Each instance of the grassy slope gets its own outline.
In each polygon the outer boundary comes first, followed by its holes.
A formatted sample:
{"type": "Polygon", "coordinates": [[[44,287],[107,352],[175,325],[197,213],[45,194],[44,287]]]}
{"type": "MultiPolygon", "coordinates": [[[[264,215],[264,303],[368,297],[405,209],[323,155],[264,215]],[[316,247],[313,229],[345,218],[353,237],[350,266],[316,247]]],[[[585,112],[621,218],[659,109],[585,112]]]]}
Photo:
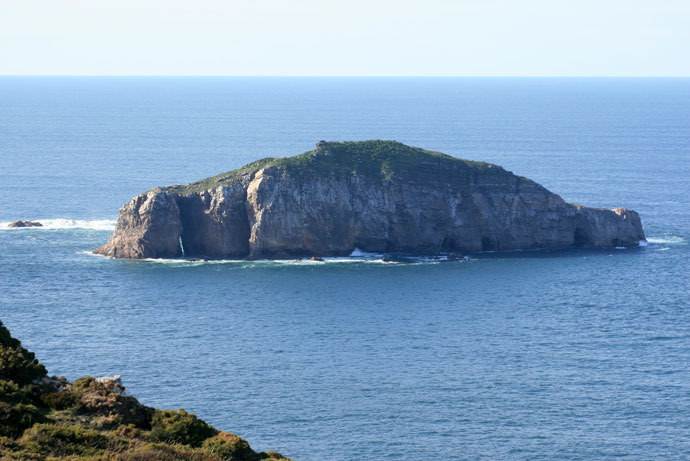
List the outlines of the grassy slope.
{"type": "Polygon", "coordinates": [[[99,383],[90,376],[70,383],[63,379],[47,379],[45,369],[0,322],[0,458],[12,460],[49,460],[53,459],[88,460],[172,460],[234,461],[287,460],[277,452],[259,453],[253,451],[247,442],[234,434],[219,431],[193,415],[181,410],[158,410],[141,405],[134,397],[122,395],[123,387],[99,383]]]}
{"type": "Polygon", "coordinates": [[[316,149],[293,157],[267,158],[253,162],[238,169],[196,182],[185,185],[170,186],[167,189],[184,195],[209,189],[226,183],[247,174],[251,174],[265,167],[276,167],[292,172],[307,172],[322,175],[350,175],[355,174],[373,177],[411,176],[421,166],[432,163],[474,168],[483,170],[497,167],[488,163],[465,160],[440,153],[408,146],[394,141],[371,140],[354,142],[319,142],[316,149]]]}

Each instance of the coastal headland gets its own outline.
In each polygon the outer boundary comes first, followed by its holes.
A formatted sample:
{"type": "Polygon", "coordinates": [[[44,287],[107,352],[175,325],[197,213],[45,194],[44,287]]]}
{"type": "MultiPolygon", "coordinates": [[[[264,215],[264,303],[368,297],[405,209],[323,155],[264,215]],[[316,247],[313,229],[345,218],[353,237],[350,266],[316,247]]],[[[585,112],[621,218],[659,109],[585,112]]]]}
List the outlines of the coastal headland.
{"type": "Polygon", "coordinates": [[[141,461],[156,460],[235,461],[290,461],[278,452],[255,452],[247,441],[234,434],[218,430],[185,410],[160,410],[146,406],[127,394],[119,376],[98,378],[86,377],[70,382],[63,378],[49,377],[45,368],[0,321],[0,458],[4,460],[44,460],[48,459],[141,461]]]}

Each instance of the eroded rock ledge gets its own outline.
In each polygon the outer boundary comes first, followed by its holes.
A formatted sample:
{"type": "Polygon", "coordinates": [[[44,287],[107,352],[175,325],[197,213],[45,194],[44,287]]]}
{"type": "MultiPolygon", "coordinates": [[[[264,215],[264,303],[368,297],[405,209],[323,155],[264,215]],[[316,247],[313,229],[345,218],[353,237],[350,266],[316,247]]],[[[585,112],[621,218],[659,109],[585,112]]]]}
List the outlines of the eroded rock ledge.
{"type": "Polygon", "coordinates": [[[284,258],[349,255],[354,248],[377,253],[437,254],[443,252],[470,253],[524,249],[557,249],[575,246],[596,247],[635,246],[645,238],[639,215],[634,211],[622,208],[611,210],[569,204],[537,183],[488,163],[469,161],[404,145],[393,141],[331,142],[319,141],[316,149],[294,157],[259,160],[240,169],[187,185],[156,188],[136,197],[121,208],[116,230],[107,244],[94,251],[99,254],[119,258],[165,258],[187,256],[215,258],[284,258]]]}

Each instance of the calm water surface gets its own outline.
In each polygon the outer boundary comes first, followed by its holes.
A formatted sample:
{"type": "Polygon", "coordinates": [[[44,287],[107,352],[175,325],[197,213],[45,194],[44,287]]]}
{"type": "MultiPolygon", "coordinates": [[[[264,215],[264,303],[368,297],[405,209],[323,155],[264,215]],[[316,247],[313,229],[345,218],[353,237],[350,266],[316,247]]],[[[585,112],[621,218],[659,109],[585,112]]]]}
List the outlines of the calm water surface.
{"type": "Polygon", "coordinates": [[[244,435],[256,449],[276,449],[299,460],[468,459],[682,459],[690,458],[690,171],[690,79],[554,79],[0,78],[0,221],[19,219],[49,220],[46,229],[0,230],[0,319],[56,374],[74,379],[84,375],[122,374],[129,391],[150,406],[188,409],[218,427],[244,435]],[[291,155],[311,149],[317,140],[356,140],[375,138],[390,139],[471,159],[489,161],[537,181],[572,202],[605,207],[626,206],[640,212],[650,244],[629,250],[538,252],[475,255],[467,261],[390,264],[373,261],[323,263],[123,261],[93,257],[87,253],[107,240],[119,207],[135,195],[157,185],[188,182],[229,170],[261,157],[291,155]]]}

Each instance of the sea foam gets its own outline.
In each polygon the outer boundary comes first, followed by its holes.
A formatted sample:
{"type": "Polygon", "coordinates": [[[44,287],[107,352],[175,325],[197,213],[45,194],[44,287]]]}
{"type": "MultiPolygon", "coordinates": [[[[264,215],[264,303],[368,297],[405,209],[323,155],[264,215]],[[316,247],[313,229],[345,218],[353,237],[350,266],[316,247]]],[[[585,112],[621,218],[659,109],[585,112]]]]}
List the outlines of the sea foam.
{"type": "MultiPolygon", "coordinates": [[[[669,235],[662,237],[651,237],[647,239],[648,244],[644,245],[645,247],[649,244],[662,245],[682,245],[686,244],[686,239],[682,237],[669,235]]],[[[640,246],[643,246],[642,242],[640,242],[640,246]]]]}
{"type": "Polygon", "coordinates": [[[40,227],[28,227],[12,228],[8,227],[11,222],[10,221],[0,222],[0,230],[48,230],[71,229],[79,229],[111,231],[115,230],[116,220],[77,220],[58,218],[53,219],[37,219],[31,221],[37,221],[43,225],[40,227]]]}

